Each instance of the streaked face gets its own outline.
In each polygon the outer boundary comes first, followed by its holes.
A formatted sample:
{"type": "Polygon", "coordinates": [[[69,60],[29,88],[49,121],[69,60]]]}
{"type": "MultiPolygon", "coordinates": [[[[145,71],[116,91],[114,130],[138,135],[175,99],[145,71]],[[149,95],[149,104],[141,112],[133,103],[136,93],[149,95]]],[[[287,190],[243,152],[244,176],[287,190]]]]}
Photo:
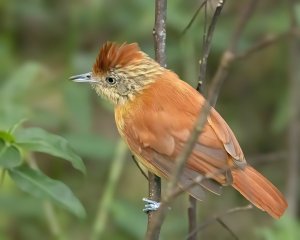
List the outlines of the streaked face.
{"type": "Polygon", "coordinates": [[[137,44],[124,44],[120,45],[108,42],[100,49],[100,52],[93,67],[93,71],[88,73],[72,76],[70,79],[76,82],[86,83],[90,83],[99,95],[107,99],[116,105],[125,103],[129,100],[133,100],[136,95],[154,81],[156,75],[160,74],[162,72],[162,68],[153,60],[140,50],[137,44]]]}

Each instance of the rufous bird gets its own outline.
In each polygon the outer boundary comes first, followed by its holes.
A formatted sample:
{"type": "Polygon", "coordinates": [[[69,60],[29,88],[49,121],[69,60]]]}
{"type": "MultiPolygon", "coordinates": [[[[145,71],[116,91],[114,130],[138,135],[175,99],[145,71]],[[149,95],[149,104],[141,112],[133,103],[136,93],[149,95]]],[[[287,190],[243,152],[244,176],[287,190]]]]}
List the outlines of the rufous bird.
{"type": "MultiPolygon", "coordinates": [[[[98,94],[114,104],[115,118],[118,131],[140,163],[153,173],[168,180],[172,173],[176,159],[189,137],[196,120],[205,102],[205,98],[191,86],[182,80],[173,72],[161,66],[142,51],[136,43],[119,45],[108,41],[102,47],[91,72],[71,77],[70,79],[76,82],[89,82],[98,94]]],[[[275,186],[246,162],[243,152],[234,134],[228,125],[215,109],[211,108],[207,121],[179,180],[178,185],[182,188],[192,183],[197,176],[204,176],[211,175],[211,179],[204,180],[186,191],[198,200],[204,199],[205,189],[219,195],[221,185],[231,185],[253,204],[273,217],[278,218],[282,215],[287,207],[286,199],[275,186]]]]}

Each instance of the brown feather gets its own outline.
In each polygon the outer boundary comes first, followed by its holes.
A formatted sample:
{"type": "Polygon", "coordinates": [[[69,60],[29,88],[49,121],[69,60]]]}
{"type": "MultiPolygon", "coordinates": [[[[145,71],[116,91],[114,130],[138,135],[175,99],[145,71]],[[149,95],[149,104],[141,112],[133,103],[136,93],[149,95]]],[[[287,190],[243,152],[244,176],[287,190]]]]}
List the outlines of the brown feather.
{"type": "Polygon", "coordinates": [[[125,44],[120,45],[116,43],[110,42],[106,42],[101,48],[98,55],[96,59],[96,61],[93,67],[93,73],[95,74],[104,73],[110,70],[110,69],[124,67],[132,63],[137,60],[139,60],[143,58],[143,53],[141,52],[139,47],[137,43],[127,44],[123,43],[125,44]]]}
{"type": "MultiPolygon", "coordinates": [[[[198,115],[205,101],[202,95],[186,83],[180,80],[175,73],[166,70],[157,79],[139,94],[136,95],[134,101],[129,101],[123,105],[117,105],[115,109],[116,121],[119,131],[138,158],[148,169],[158,175],[168,179],[171,175],[174,167],[176,158],[182,149],[189,136],[198,115]]],[[[255,205],[264,210],[274,217],[282,215],[287,206],[283,197],[273,185],[247,164],[245,158],[237,140],[228,125],[218,113],[212,108],[208,120],[188,161],[178,184],[183,187],[193,182],[195,177],[202,175],[213,174],[212,179],[192,188],[187,191],[198,199],[203,199],[203,187],[219,195],[220,191],[216,186],[215,181],[222,185],[231,184],[255,205]]]]}
{"type": "Polygon", "coordinates": [[[247,199],[257,207],[265,211],[273,217],[278,219],[284,212],[287,207],[287,203],[284,198],[284,197],[273,184],[253,168],[251,166],[247,166],[244,170],[240,170],[236,169],[232,171],[233,178],[233,182],[232,186],[236,189],[247,199]]]}

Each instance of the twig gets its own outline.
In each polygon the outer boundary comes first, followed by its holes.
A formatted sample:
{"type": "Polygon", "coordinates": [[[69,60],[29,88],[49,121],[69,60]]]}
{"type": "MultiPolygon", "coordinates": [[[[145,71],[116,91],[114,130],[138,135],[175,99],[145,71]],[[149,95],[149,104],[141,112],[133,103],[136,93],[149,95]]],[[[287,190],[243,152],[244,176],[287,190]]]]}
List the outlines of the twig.
{"type": "MultiPolygon", "coordinates": [[[[189,197],[188,217],[189,230],[188,228],[189,233],[193,232],[196,227],[197,223],[197,199],[195,199],[191,194],[189,197]]],[[[208,50],[206,49],[207,43],[207,1],[204,1],[200,6],[198,9],[197,14],[199,13],[200,9],[204,6],[205,6],[204,15],[204,22],[202,42],[202,51],[204,52],[208,50]]],[[[203,83],[204,79],[200,81],[196,89],[201,93],[203,94],[203,83]]],[[[197,238],[197,232],[196,232],[190,236],[189,240],[196,240],[197,238]]],[[[202,76],[201,71],[203,70],[207,70],[200,67],[200,72],[199,76],[202,76]]],[[[190,23],[192,24],[193,19],[194,17],[195,20],[196,16],[195,14],[190,23]]],[[[202,66],[201,63],[200,66],[202,66]]]]}
{"type": "Polygon", "coordinates": [[[247,161],[253,166],[256,166],[264,164],[268,164],[273,163],[279,161],[283,159],[287,159],[288,155],[287,152],[283,151],[280,151],[271,153],[263,154],[257,156],[247,157],[247,161]]]}
{"type": "Polygon", "coordinates": [[[207,2],[209,0],[204,0],[206,1],[203,1],[197,9],[193,16],[187,25],[183,30],[180,35],[181,37],[186,34],[186,33],[190,28],[194,22],[198,15],[200,11],[207,2]]]}
{"type": "Polygon", "coordinates": [[[289,36],[293,35],[294,33],[293,29],[291,29],[276,36],[272,35],[269,35],[264,38],[256,43],[254,45],[240,53],[238,53],[234,56],[234,60],[238,60],[243,59],[258,51],[259,51],[268,47],[289,36]]]}
{"type": "Polygon", "coordinates": [[[218,217],[216,221],[223,227],[232,235],[235,240],[239,240],[238,236],[237,236],[227,224],[225,224],[225,222],[219,218],[218,217]]]}
{"type": "Polygon", "coordinates": [[[249,20],[252,16],[256,8],[259,1],[260,0],[248,0],[248,3],[246,4],[242,3],[244,4],[244,7],[241,12],[240,10],[240,14],[238,17],[239,21],[238,19],[237,24],[231,37],[231,41],[229,42],[228,51],[230,51],[234,53],[236,52],[240,38],[245,27],[249,21],[249,20]]]}
{"type": "MultiPolygon", "coordinates": [[[[238,44],[238,42],[245,27],[249,20],[253,14],[258,2],[258,0],[249,0],[242,11],[241,10],[241,14],[239,17],[238,23],[232,35],[231,40],[227,49],[224,53],[221,59],[220,63],[216,72],[212,80],[212,82],[223,82],[227,77],[230,64],[233,62],[236,52],[238,44]]],[[[212,105],[214,106],[217,100],[218,95],[216,95],[216,98],[212,100],[212,105]]],[[[213,94],[210,91],[209,95],[213,94]]]]}
{"type": "MultiPolygon", "coordinates": [[[[196,199],[190,195],[189,198],[188,216],[189,229],[189,233],[191,233],[196,229],[197,223],[197,199],[196,199]]],[[[190,235],[189,240],[196,240],[197,238],[197,232],[194,232],[196,233],[190,235]]]]}
{"type": "MultiPolygon", "coordinates": [[[[217,219],[221,219],[221,218],[226,216],[237,212],[246,211],[252,209],[253,207],[250,203],[249,205],[240,207],[236,207],[228,210],[225,212],[215,216],[208,219],[196,228],[194,231],[197,232],[212,224],[214,222],[219,220],[217,219]]],[[[189,238],[189,234],[186,238],[187,239],[189,238]]],[[[194,232],[190,233],[193,234],[194,234],[194,232]]],[[[227,229],[227,226],[226,227],[227,229]]],[[[231,233],[231,230],[230,231],[231,233]]]]}
{"type": "MultiPolygon", "coordinates": [[[[212,39],[216,23],[224,5],[226,1],[224,0],[220,0],[216,8],[207,32],[207,35],[204,39],[203,55],[200,62],[200,66],[199,79],[197,87],[197,91],[201,89],[203,85],[203,81],[205,81],[206,77],[207,61],[210,51],[212,43],[212,39]]],[[[205,35],[206,33],[206,32],[204,33],[205,35]]]]}
{"type": "Polygon", "coordinates": [[[138,163],[134,155],[132,155],[132,158],[134,162],[144,177],[145,177],[148,181],[149,179],[146,173],[145,172],[138,163]]]}
{"type": "MultiPolygon", "coordinates": [[[[155,0],[155,22],[153,32],[155,52],[155,59],[161,66],[166,67],[166,26],[167,4],[167,0],[155,0]]],[[[156,201],[161,201],[161,179],[157,176],[149,171],[148,175],[149,187],[149,199],[156,201]]],[[[146,236],[147,239],[155,240],[159,239],[161,224],[155,228],[153,227],[154,221],[153,219],[155,219],[158,211],[150,211],[148,214],[148,222],[146,236]]]]}
{"type": "Polygon", "coordinates": [[[122,171],[128,150],[126,144],[121,140],[119,140],[117,145],[115,158],[113,160],[109,175],[108,181],[105,188],[103,195],[99,202],[98,210],[96,215],[90,239],[93,240],[101,239],[106,226],[107,221],[107,217],[110,209],[113,202],[113,196],[122,171]]]}
{"type": "MultiPolygon", "coordinates": [[[[217,95],[220,88],[221,82],[217,81],[212,84],[212,94],[204,104],[197,119],[194,127],[191,132],[191,134],[187,142],[178,156],[176,160],[175,167],[169,183],[167,187],[166,196],[163,200],[160,207],[156,212],[156,216],[153,220],[152,228],[149,231],[150,234],[146,236],[148,240],[153,239],[153,233],[160,229],[166,215],[167,208],[177,184],[179,178],[185,166],[186,159],[188,159],[205,124],[211,107],[211,100],[215,98],[215,95],[217,95]]],[[[225,3],[221,0],[220,0],[219,4],[225,3]]],[[[218,17],[218,13],[213,16],[218,17]]],[[[211,40],[211,37],[207,38],[211,40]]],[[[211,44],[208,42],[209,46],[211,44]]],[[[217,20],[213,20],[214,22],[217,20]]]]}

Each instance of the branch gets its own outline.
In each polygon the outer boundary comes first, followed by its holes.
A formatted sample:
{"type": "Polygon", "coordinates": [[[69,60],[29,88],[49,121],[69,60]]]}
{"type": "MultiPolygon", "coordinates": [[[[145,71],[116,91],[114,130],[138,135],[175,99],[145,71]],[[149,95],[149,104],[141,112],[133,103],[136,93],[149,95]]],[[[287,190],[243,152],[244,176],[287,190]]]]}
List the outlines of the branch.
{"type": "Polygon", "coordinates": [[[201,88],[201,91],[203,91],[202,86],[203,88],[203,82],[205,81],[206,77],[207,61],[210,51],[212,43],[212,39],[215,27],[219,16],[224,5],[226,1],[224,0],[220,0],[216,8],[209,27],[207,32],[207,34],[205,30],[204,35],[204,39],[203,55],[201,60],[200,65],[199,79],[197,88],[198,92],[201,88]]]}
{"type": "MultiPolygon", "coordinates": [[[[253,14],[258,2],[258,0],[249,0],[247,5],[246,3],[244,7],[245,8],[241,11],[241,15],[239,16],[239,20],[237,21],[237,25],[232,35],[231,40],[227,49],[223,54],[218,68],[212,80],[212,82],[223,82],[227,77],[230,64],[232,63],[235,57],[235,53],[237,49],[239,39],[240,39],[243,30],[253,14]]],[[[214,106],[217,100],[217,94],[216,97],[212,101],[212,105],[214,106]]]]}
{"type": "Polygon", "coordinates": [[[240,53],[237,53],[234,57],[235,62],[237,60],[244,59],[249,56],[256,52],[266,48],[272,45],[285,38],[297,34],[295,33],[297,32],[292,29],[277,35],[272,35],[270,34],[261,40],[260,40],[252,46],[246,50],[240,53]]]}
{"type": "Polygon", "coordinates": [[[197,9],[193,16],[187,25],[183,30],[180,35],[181,37],[186,34],[186,33],[190,28],[194,22],[198,15],[200,11],[206,4],[208,0],[204,0],[206,1],[203,1],[197,9]]]}
{"type": "MultiPolygon", "coordinates": [[[[240,207],[236,207],[228,210],[225,212],[215,216],[208,219],[196,228],[191,234],[195,234],[193,233],[198,232],[203,229],[215,222],[221,220],[222,222],[221,218],[226,216],[237,212],[246,211],[252,209],[253,207],[250,203],[249,205],[240,207]]],[[[189,234],[186,238],[187,239],[189,238],[189,234]]],[[[232,233],[231,229],[230,232],[232,233]]],[[[227,227],[228,226],[224,227],[227,228],[227,227]]]]}
{"type": "MultiPolygon", "coordinates": [[[[154,42],[155,52],[155,59],[161,66],[166,67],[166,26],[167,4],[167,0],[155,0],[155,23],[153,31],[154,42]]],[[[148,175],[149,185],[149,199],[160,202],[161,197],[161,179],[157,176],[149,171],[148,175]]],[[[160,238],[159,237],[162,223],[155,228],[153,227],[154,219],[157,214],[154,210],[148,213],[148,222],[146,236],[147,239],[155,240],[160,238]]]]}
{"type": "Polygon", "coordinates": [[[232,235],[235,240],[239,240],[239,238],[232,230],[226,223],[225,225],[225,222],[219,218],[216,220],[223,228],[224,228],[232,235]]]}
{"type": "Polygon", "coordinates": [[[161,66],[166,67],[166,24],[167,4],[167,0],[155,0],[155,25],[153,31],[154,40],[155,52],[155,58],[156,60],[161,66]]]}
{"type": "Polygon", "coordinates": [[[288,157],[288,156],[287,152],[283,151],[277,151],[279,152],[274,152],[265,154],[257,155],[259,156],[248,157],[247,160],[250,164],[251,162],[251,166],[256,166],[266,164],[274,163],[279,161],[280,160],[287,159],[288,157]]]}
{"type": "Polygon", "coordinates": [[[191,234],[196,228],[197,224],[197,199],[190,195],[189,198],[188,216],[189,230],[189,235],[190,235],[189,240],[196,240],[197,238],[197,232],[196,232],[193,234],[191,234]]]}
{"type": "MultiPolygon", "coordinates": [[[[194,127],[191,132],[191,134],[187,142],[178,156],[176,160],[174,172],[167,187],[166,196],[163,200],[160,207],[156,212],[156,216],[153,220],[152,228],[149,231],[149,235],[147,235],[147,240],[153,239],[155,233],[161,226],[163,222],[167,212],[167,208],[172,197],[173,192],[176,188],[178,180],[185,166],[185,163],[191,154],[199,136],[207,120],[208,115],[211,107],[211,100],[215,98],[215,95],[218,95],[218,91],[220,88],[221,82],[218,81],[213,83],[212,88],[212,94],[204,104],[197,119],[194,127]]],[[[220,0],[217,9],[216,7],[216,12],[220,11],[220,5],[224,5],[224,1],[220,0]]],[[[217,19],[213,20],[214,24],[211,24],[210,28],[213,32],[213,30],[217,19]]],[[[206,39],[210,39],[206,43],[211,46],[212,32],[211,36],[206,39]]],[[[216,19],[219,16],[219,13],[215,14],[214,15],[216,19]]],[[[210,47],[205,48],[210,50],[210,47]]]]}

